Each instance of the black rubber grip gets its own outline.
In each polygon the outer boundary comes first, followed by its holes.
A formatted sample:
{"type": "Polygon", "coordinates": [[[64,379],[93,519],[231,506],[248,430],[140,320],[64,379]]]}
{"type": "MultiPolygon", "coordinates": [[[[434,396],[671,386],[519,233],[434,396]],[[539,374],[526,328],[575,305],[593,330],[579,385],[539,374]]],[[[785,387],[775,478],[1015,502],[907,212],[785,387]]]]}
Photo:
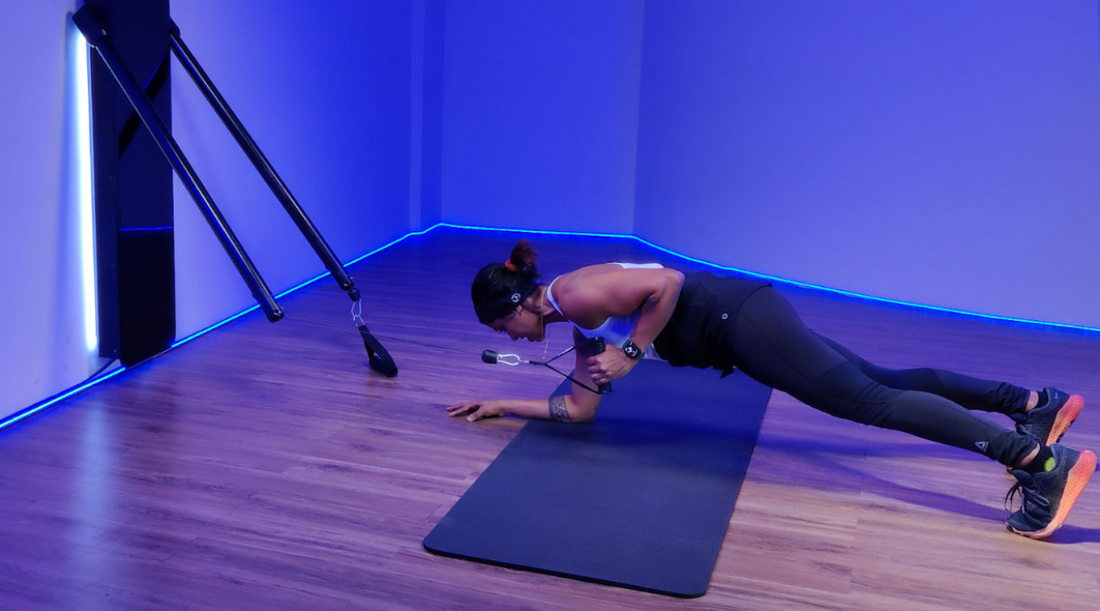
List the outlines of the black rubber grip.
{"type": "MultiPolygon", "coordinates": [[[[591,340],[590,346],[592,354],[599,354],[605,351],[605,340],[601,337],[596,337],[591,340]]],[[[599,385],[598,386],[599,395],[608,394],[612,392],[611,382],[607,382],[599,385]]]]}
{"type": "Polygon", "coordinates": [[[492,350],[484,350],[481,357],[483,362],[490,364],[494,364],[498,363],[499,354],[492,350]]]}
{"type": "Polygon", "coordinates": [[[394,361],[390,355],[377,339],[373,337],[368,328],[362,324],[358,324],[357,327],[362,337],[367,352],[369,357],[369,364],[372,369],[389,377],[393,377],[397,375],[398,369],[394,361]]]}

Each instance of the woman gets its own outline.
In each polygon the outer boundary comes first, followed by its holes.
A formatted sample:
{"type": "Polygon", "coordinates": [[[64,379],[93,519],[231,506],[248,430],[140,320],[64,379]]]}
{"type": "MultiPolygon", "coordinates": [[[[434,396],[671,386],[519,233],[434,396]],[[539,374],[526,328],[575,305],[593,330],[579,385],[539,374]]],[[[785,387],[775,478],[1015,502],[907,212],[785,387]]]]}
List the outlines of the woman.
{"type": "Polygon", "coordinates": [[[602,396],[586,389],[627,375],[644,354],[656,354],[674,366],[714,367],[728,374],[735,366],[751,377],[826,413],[865,424],[905,432],[925,439],[977,452],[1006,465],[1017,479],[1009,495],[1022,491],[1023,504],[1005,523],[1015,533],[1035,539],[1046,538],[1059,528],[1095,470],[1096,456],[1090,451],[1078,451],[1056,444],[1083,408],[1083,398],[1050,388],[1036,391],[933,369],[889,370],[872,365],[838,344],[809,330],[784,298],[767,283],[739,278],[720,278],[705,272],[688,275],[656,264],[638,265],[611,263],[588,266],[560,276],[547,285],[539,284],[535,252],[526,240],[519,241],[507,262],[482,267],[472,285],[472,297],[479,320],[497,332],[507,332],[512,340],[543,341],[547,323],[572,322],[576,356],[572,393],[543,400],[514,399],[469,401],[447,407],[450,416],[465,416],[470,421],[507,414],[580,423],[593,419],[602,396]],[[1003,413],[1018,423],[1013,431],[971,414],[968,409],[1003,413]],[[592,355],[588,338],[603,337],[608,349],[592,355]]]}

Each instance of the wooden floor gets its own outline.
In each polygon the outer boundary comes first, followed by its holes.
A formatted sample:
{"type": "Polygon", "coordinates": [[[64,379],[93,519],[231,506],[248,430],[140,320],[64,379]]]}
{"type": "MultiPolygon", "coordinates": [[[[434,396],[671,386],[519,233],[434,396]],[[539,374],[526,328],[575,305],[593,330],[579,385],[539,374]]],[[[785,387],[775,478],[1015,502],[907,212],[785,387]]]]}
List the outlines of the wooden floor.
{"type": "MultiPolygon", "coordinates": [[[[366,296],[364,316],[402,368],[396,380],[373,375],[348,313],[350,301],[328,280],[283,300],[289,318],[275,325],[251,314],[0,434],[0,609],[123,609],[589,610],[745,609],[764,610],[1079,610],[1100,608],[1100,480],[1084,493],[1068,524],[1048,542],[1033,542],[1005,531],[1003,499],[1012,482],[1000,466],[974,454],[834,419],[774,392],[707,596],[686,600],[433,556],[421,548],[422,539],[524,424],[514,418],[472,424],[444,417],[444,406],[470,397],[545,396],[558,382],[553,373],[483,365],[478,356],[486,347],[541,357],[543,345],[513,344],[477,324],[468,299],[469,281],[480,264],[505,258],[516,236],[439,229],[378,254],[350,270],[366,296]]],[[[785,290],[811,326],[884,366],[936,366],[1033,387],[1052,385],[1083,394],[1089,406],[1065,439],[1071,446],[1100,449],[1100,337],[913,310],[796,290],[785,290]]],[[[633,243],[606,239],[535,236],[548,277],[582,264],[607,260],[672,260],[633,243]]],[[[550,351],[566,346],[568,329],[551,332],[550,351]]]]}

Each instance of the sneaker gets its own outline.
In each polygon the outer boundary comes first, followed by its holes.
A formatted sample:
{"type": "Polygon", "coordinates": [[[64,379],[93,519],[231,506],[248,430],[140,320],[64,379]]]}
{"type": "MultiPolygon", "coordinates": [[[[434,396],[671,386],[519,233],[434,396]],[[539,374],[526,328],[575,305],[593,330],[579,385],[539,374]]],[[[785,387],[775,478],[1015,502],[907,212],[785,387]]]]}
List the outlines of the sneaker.
{"type": "Polygon", "coordinates": [[[1035,539],[1045,539],[1062,526],[1074,504],[1092,476],[1096,467],[1096,456],[1090,451],[1079,452],[1061,445],[1050,445],[1055,461],[1055,467],[1050,471],[1033,474],[1017,469],[1012,472],[1018,482],[1011,488],[1006,496],[1006,505],[1018,491],[1022,493],[1022,506],[1007,519],[1006,526],[1016,534],[1035,539]]]}
{"type": "Polygon", "coordinates": [[[1047,403],[1028,412],[1010,415],[1017,423],[1016,428],[1019,433],[1033,436],[1041,443],[1048,446],[1057,443],[1081,412],[1084,405],[1083,397],[1075,394],[1071,395],[1053,388],[1049,387],[1044,389],[1049,397],[1047,403]]]}

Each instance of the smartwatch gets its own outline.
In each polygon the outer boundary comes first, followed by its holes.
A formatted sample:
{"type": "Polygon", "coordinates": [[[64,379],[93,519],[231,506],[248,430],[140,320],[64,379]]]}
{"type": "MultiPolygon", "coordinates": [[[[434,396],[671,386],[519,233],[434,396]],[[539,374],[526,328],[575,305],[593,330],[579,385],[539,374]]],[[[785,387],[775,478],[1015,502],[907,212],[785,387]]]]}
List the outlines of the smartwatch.
{"type": "Polygon", "coordinates": [[[627,340],[625,344],[622,346],[622,350],[629,359],[636,360],[642,358],[644,352],[631,340],[627,340]]]}

